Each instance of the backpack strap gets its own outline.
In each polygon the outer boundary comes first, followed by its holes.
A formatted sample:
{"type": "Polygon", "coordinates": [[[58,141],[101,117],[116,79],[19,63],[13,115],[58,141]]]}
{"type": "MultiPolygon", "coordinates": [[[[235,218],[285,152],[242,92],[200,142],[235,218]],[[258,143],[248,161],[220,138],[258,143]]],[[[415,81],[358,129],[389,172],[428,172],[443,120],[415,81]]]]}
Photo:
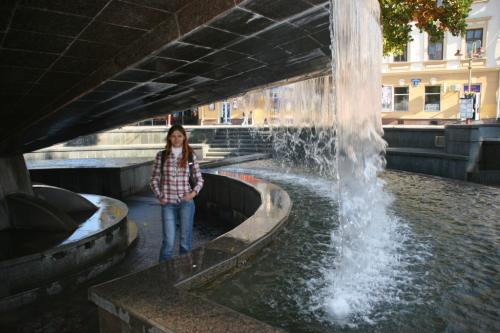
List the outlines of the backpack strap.
{"type": "Polygon", "coordinates": [[[193,167],[194,163],[193,154],[192,152],[188,154],[188,159],[189,173],[190,178],[193,174],[193,167]]]}
{"type": "Polygon", "coordinates": [[[161,153],[161,159],[160,176],[160,184],[162,183],[163,173],[164,165],[166,157],[166,150],[162,150],[161,153]]]}
{"type": "Polygon", "coordinates": [[[188,154],[188,158],[189,174],[189,184],[192,190],[196,187],[197,183],[197,181],[196,177],[193,172],[194,160],[193,154],[192,152],[188,154]]]}

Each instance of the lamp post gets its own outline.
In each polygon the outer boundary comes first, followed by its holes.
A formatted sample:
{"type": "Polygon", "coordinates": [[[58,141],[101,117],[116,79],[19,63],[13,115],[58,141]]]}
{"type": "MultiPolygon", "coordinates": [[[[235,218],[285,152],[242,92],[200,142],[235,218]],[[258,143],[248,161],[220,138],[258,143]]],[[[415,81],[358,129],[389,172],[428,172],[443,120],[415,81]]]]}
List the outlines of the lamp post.
{"type": "MultiPolygon", "coordinates": [[[[468,83],[467,92],[466,96],[464,92],[464,95],[468,98],[472,98],[472,91],[471,86],[472,82],[472,62],[473,58],[478,57],[480,57],[482,53],[481,46],[481,40],[477,40],[472,42],[470,54],[469,51],[467,55],[468,67],[468,83]],[[477,52],[475,51],[477,47],[478,44],[479,48],[477,52]]],[[[458,57],[459,61],[463,55],[459,49],[458,49],[454,55],[458,57]]],[[[470,119],[466,117],[466,123],[468,124],[470,123],[470,119]]]]}

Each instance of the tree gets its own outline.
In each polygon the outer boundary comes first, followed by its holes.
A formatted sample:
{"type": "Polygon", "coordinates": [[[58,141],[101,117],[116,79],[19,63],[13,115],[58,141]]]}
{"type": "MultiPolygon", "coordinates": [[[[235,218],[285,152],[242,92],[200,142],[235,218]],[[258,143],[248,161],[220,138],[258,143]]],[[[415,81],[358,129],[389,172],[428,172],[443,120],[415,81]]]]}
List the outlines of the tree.
{"type": "Polygon", "coordinates": [[[466,31],[466,19],[470,11],[473,0],[379,0],[381,11],[381,17],[384,40],[384,54],[386,55],[390,53],[399,54],[403,53],[406,45],[412,40],[410,34],[412,27],[412,21],[421,32],[426,31],[429,35],[432,41],[443,39],[444,33],[448,31],[455,36],[460,35],[464,35],[466,31]]]}

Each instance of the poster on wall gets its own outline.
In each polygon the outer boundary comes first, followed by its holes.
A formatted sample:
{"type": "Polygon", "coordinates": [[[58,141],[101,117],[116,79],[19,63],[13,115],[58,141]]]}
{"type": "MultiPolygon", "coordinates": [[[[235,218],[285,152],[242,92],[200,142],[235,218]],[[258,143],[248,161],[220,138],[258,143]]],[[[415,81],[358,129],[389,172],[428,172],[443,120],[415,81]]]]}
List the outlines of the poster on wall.
{"type": "Polygon", "coordinates": [[[480,114],[481,94],[481,85],[479,84],[472,84],[469,91],[469,87],[468,85],[464,85],[464,93],[467,93],[472,92],[473,94],[472,99],[473,97],[473,115],[472,119],[476,120],[480,120],[480,114]]]}
{"type": "Polygon", "coordinates": [[[463,119],[472,119],[473,117],[473,106],[474,102],[472,98],[460,98],[460,118],[463,119]]]}
{"type": "Polygon", "coordinates": [[[393,111],[393,93],[392,86],[382,86],[382,111],[393,111]]]}

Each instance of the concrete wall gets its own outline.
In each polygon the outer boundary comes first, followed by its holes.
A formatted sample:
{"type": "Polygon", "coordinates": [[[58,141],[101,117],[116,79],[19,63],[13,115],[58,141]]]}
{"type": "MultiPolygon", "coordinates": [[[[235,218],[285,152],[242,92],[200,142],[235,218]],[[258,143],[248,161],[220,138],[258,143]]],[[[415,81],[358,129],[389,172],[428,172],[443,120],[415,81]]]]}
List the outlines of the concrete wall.
{"type": "Polygon", "coordinates": [[[500,125],[490,124],[480,125],[449,125],[444,128],[434,127],[416,128],[402,127],[385,127],[385,137],[389,144],[386,155],[388,168],[428,174],[463,180],[470,180],[486,184],[500,184],[500,168],[497,168],[499,157],[497,144],[500,140],[500,125]]]}
{"type": "MultiPolygon", "coordinates": [[[[168,128],[164,126],[149,126],[145,127],[133,126],[127,126],[116,129],[76,138],[61,145],[63,146],[81,146],[104,145],[125,145],[148,144],[158,144],[165,145],[165,140],[168,130],[168,128]]],[[[205,143],[215,135],[216,128],[205,128],[184,126],[190,143],[205,143]]]]}
{"type": "Polygon", "coordinates": [[[49,185],[60,187],[78,193],[85,193],[103,195],[115,198],[122,198],[142,190],[148,186],[152,168],[153,161],[149,161],[121,167],[57,167],[46,169],[30,169],[31,177],[33,181],[49,185]]]}
{"type": "Polygon", "coordinates": [[[22,155],[17,156],[4,158],[0,158],[0,231],[9,228],[10,225],[8,209],[5,197],[9,194],[16,193],[22,193],[33,196],[30,178],[22,155]]]}
{"type": "Polygon", "coordinates": [[[241,182],[235,181],[233,178],[221,177],[217,175],[203,173],[204,182],[204,186],[199,195],[195,198],[197,210],[197,214],[205,216],[208,214],[228,227],[233,228],[239,225],[254,213],[262,202],[260,194],[251,187],[241,182]]]}
{"type": "Polygon", "coordinates": [[[386,140],[390,148],[403,147],[434,149],[444,149],[444,143],[445,129],[441,126],[412,127],[406,126],[384,126],[384,140],[386,140]]]}
{"type": "MultiPolygon", "coordinates": [[[[487,178],[471,178],[480,168],[482,156],[492,150],[495,145],[490,144],[490,150],[483,152],[483,146],[484,138],[500,138],[500,125],[486,124],[484,125],[458,125],[438,126],[423,126],[419,125],[411,126],[384,126],[384,138],[389,144],[387,151],[387,164],[388,168],[424,173],[465,180],[470,179],[493,179],[497,171],[490,170],[487,178]]],[[[165,128],[151,127],[143,128],[129,127],[99,134],[95,137],[86,139],[79,139],[87,142],[102,142],[106,143],[121,142],[149,142],[163,138],[165,128]]],[[[205,142],[213,139],[219,126],[205,128],[187,128],[192,142],[203,150],[205,146],[205,142]]],[[[135,145],[131,143],[124,146],[131,155],[145,154],[144,145],[135,145]]],[[[99,146],[103,153],[109,155],[111,151],[107,147],[116,147],[120,145],[111,145],[107,146],[99,146]]],[[[223,126],[225,130],[231,132],[243,129],[237,126],[223,126]]],[[[149,152],[151,159],[164,143],[153,143],[159,146],[149,152]]],[[[124,184],[131,184],[130,176],[125,176],[120,182],[124,184]]],[[[304,154],[297,149],[297,158],[303,159],[304,154]]],[[[118,197],[130,194],[130,191],[123,194],[120,190],[120,194],[111,194],[118,197]]],[[[56,183],[48,182],[57,186],[66,187],[64,183],[56,183]]],[[[82,154],[88,147],[78,147],[82,154]]],[[[76,149],[76,147],[67,146],[59,149],[76,149]]],[[[102,191],[97,192],[93,191],[90,193],[107,193],[102,191]]],[[[487,164],[491,166],[492,162],[488,160],[487,164]]],[[[197,151],[199,157],[204,155],[197,151]]],[[[90,149],[98,149],[92,145],[90,149]]],[[[63,154],[62,151],[53,154],[63,154]]],[[[74,191],[80,191],[76,187],[74,191]]],[[[305,136],[310,135],[304,132],[305,136]]]]}
{"type": "MultiPolygon", "coordinates": [[[[467,166],[467,172],[470,173],[478,172],[480,163],[481,155],[483,152],[483,142],[490,140],[497,140],[500,136],[500,125],[474,125],[470,126],[464,125],[451,125],[446,127],[446,153],[464,155],[469,156],[469,162],[467,166]]],[[[499,160],[500,156],[490,157],[499,160]]]]}
{"type": "Polygon", "coordinates": [[[422,152],[408,152],[403,150],[399,151],[394,151],[392,150],[387,152],[386,158],[387,162],[387,168],[392,169],[408,171],[462,180],[467,180],[467,166],[470,160],[465,156],[459,156],[442,153],[422,152]]]}
{"type": "MultiPolygon", "coordinates": [[[[56,145],[33,152],[24,155],[27,160],[73,159],[88,158],[121,158],[138,157],[153,158],[159,150],[165,149],[165,139],[168,129],[163,126],[156,126],[144,127],[128,126],[119,129],[83,136],[61,144],[56,145]]],[[[204,158],[208,147],[204,144],[215,136],[216,128],[192,128],[186,127],[189,141],[196,154],[200,159],[204,158]]]]}

